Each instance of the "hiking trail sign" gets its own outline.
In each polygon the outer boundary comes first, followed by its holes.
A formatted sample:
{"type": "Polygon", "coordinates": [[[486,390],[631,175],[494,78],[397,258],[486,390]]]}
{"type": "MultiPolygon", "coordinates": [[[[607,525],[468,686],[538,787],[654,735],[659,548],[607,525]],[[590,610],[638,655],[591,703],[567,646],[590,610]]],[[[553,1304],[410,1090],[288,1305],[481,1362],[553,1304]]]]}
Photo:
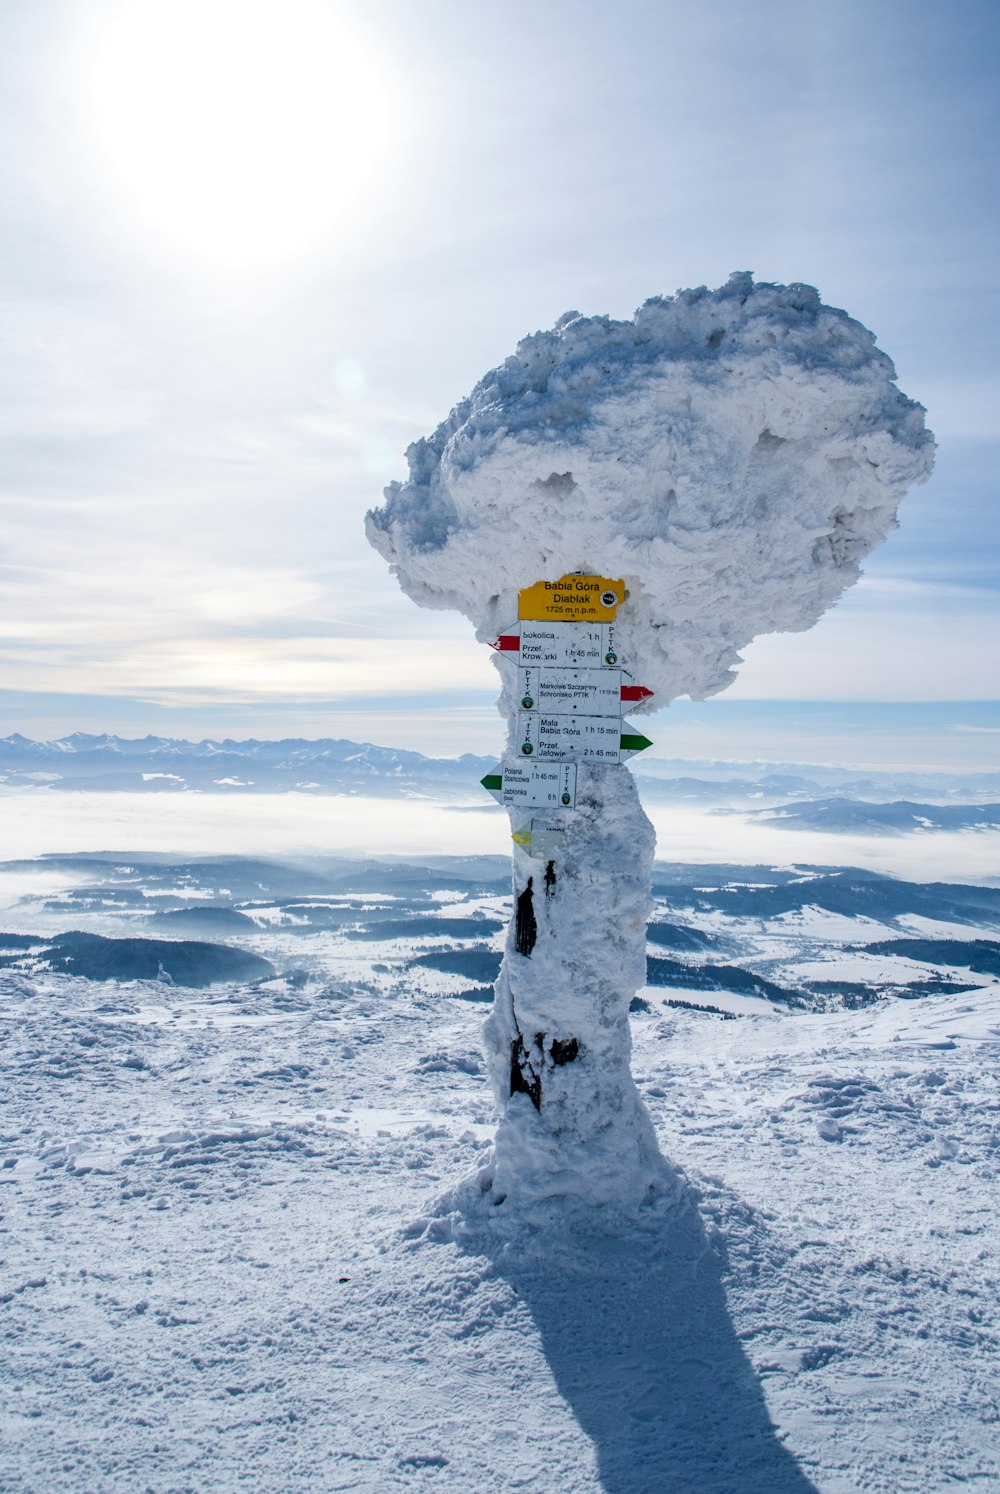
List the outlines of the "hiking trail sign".
{"type": "Polygon", "coordinates": [[[541,581],[519,592],[519,619],[536,621],[613,622],[616,609],[626,598],[625,581],[580,574],[571,574],[554,581],[541,581]]]}
{"type": "Polygon", "coordinates": [[[621,719],[619,714],[602,716],[590,715],[554,715],[538,712],[518,711],[516,719],[516,750],[521,759],[561,759],[616,764],[621,761],[623,753],[632,754],[652,745],[651,741],[621,719]]]}
{"type": "Polygon", "coordinates": [[[560,621],[527,621],[514,623],[503,631],[492,646],[501,654],[514,657],[520,665],[596,668],[622,667],[623,663],[616,640],[616,631],[614,622],[585,623],[560,621]]]}
{"type": "Polygon", "coordinates": [[[499,802],[508,807],[517,806],[562,809],[575,807],[576,797],[577,767],[573,762],[505,761],[483,777],[482,784],[499,802]]]}
{"type": "Polygon", "coordinates": [[[621,684],[621,669],[584,669],[521,665],[518,670],[518,706],[523,711],[535,710],[551,714],[621,715],[627,704],[650,698],[652,694],[646,687],[621,684]]]}
{"type": "Polygon", "coordinates": [[[502,632],[492,646],[516,666],[514,736],[513,748],[496,770],[483,777],[483,786],[507,807],[575,808],[576,763],[615,765],[653,744],[621,717],[628,706],[650,699],[653,692],[624,674],[615,628],[616,609],[629,597],[623,580],[575,573],[554,581],[541,581],[519,592],[518,621],[502,632]]]}

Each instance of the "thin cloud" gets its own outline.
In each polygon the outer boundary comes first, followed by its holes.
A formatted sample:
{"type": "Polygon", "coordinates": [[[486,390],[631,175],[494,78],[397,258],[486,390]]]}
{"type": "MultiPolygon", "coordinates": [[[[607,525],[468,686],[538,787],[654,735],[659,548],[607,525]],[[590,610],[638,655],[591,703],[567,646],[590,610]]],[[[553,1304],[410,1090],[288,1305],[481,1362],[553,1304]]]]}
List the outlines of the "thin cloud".
{"type": "Polygon", "coordinates": [[[0,440],[55,442],[108,436],[131,431],[150,424],[160,406],[157,393],[144,377],[142,351],[135,337],[114,322],[62,306],[38,301],[0,302],[0,337],[5,353],[0,391],[0,440]]]}

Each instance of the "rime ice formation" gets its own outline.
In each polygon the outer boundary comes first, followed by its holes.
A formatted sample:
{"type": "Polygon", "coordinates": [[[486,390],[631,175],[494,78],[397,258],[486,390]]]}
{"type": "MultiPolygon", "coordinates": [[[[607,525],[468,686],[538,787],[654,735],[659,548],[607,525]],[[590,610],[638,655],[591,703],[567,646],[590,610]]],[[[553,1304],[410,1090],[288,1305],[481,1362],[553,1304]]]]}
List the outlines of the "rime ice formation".
{"type": "MultiPolygon", "coordinates": [[[[886,536],[905,488],[929,475],[934,447],[920,407],[897,390],[892,365],[865,327],[825,305],[811,287],[759,285],[742,273],[717,291],[695,290],[646,302],[630,323],[568,314],[552,330],[526,338],[506,362],[486,376],[431,437],[409,447],[410,479],[387,488],[385,506],[367,515],[368,539],[395,569],[403,589],[421,605],[461,610],[487,641],[517,618],[519,590],[575,571],[624,579],[628,592],[615,618],[616,644],[633,678],[656,694],[636,711],[655,709],[681,693],[706,697],[730,683],[739,649],[761,632],[808,628],[858,576],[860,560],[886,536]]],[[[559,1200],[629,1209],[664,1195],[670,1179],[630,1073],[629,1004],[645,977],[645,938],[654,836],[626,767],[579,762],[576,807],[560,811],[563,840],[558,855],[534,857],[514,843],[515,911],[485,1042],[502,1116],[491,1161],[479,1174],[481,1197],[528,1215],[559,1200]]],[[[515,665],[498,657],[503,683],[499,707],[513,733],[517,704],[515,665]]],[[[512,831],[532,814],[511,810],[512,831]]]]}
{"type": "Polygon", "coordinates": [[[507,361],[486,375],[431,436],[409,447],[410,480],[387,488],[385,505],[367,516],[368,539],[393,566],[405,592],[423,606],[455,608],[470,618],[485,641],[515,618],[518,589],[577,569],[625,578],[632,596],[621,616],[620,642],[630,668],[657,696],[639,710],[655,710],[682,693],[701,699],[731,684],[740,649],[759,633],[807,629],[858,578],[860,561],[885,538],[906,488],[928,478],[934,453],[922,408],[898,391],[892,364],[860,323],[822,303],[812,287],[757,284],[744,272],[717,290],[687,290],[646,301],[630,322],[567,313],[552,330],[526,337],[507,361]]]}
{"type": "MultiPolygon", "coordinates": [[[[632,775],[625,768],[578,765],[577,809],[566,815],[567,845],[555,861],[536,860],[514,844],[514,886],[520,905],[510,928],[493,1009],[485,1030],[488,1065],[502,1113],[492,1160],[479,1179],[497,1203],[511,1197],[521,1213],[562,1194],[593,1205],[651,1200],[671,1187],[650,1121],[638,1095],[630,1071],[629,1003],[646,979],[645,951],[655,833],[640,804],[632,775]],[[527,914],[533,941],[529,958],[517,951],[527,914]],[[530,1089],[540,1103],[537,1114],[530,1089]]],[[[512,812],[512,824],[526,816],[512,812]]]]}

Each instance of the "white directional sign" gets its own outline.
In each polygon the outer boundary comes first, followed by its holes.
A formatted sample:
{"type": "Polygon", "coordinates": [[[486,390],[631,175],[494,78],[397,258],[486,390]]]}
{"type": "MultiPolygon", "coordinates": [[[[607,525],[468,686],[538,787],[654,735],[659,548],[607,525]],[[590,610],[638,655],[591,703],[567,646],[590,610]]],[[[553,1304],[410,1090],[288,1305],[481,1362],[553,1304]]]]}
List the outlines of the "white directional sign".
{"type": "Polygon", "coordinates": [[[522,711],[538,711],[553,715],[576,714],[620,718],[623,708],[621,689],[621,670],[616,668],[586,668],[578,669],[547,666],[536,667],[521,665],[518,671],[518,704],[522,711]]]}
{"type": "Polygon", "coordinates": [[[483,786],[504,805],[549,808],[571,808],[575,806],[577,769],[574,762],[540,762],[525,760],[502,763],[482,780],[483,786]]]}
{"type": "Polygon", "coordinates": [[[553,715],[520,711],[517,716],[516,750],[523,758],[583,760],[616,763],[620,761],[622,726],[620,716],[553,715]]]}
{"type": "MultiPolygon", "coordinates": [[[[617,647],[615,609],[629,598],[624,581],[573,573],[556,582],[542,581],[519,592],[518,621],[501,632],[492,646],[517,667],[515,696],[517,709],[512,757],[482,778],[483,787],[505,805],[563,809],[575,807],[576,762],[615,766],[653,744],[621,716],[630,706],[644,707],[654,692],[627,674],[617,647]]],[[[562,834],[558,820],[539,829],[539,844],[557,844],[562,834]]],[[[513,834],[520,845],[534,844],[534,828],[524,827],[513,834]]]]}
{"type": "Polygon", "coordinates": [[[499,652],[515,658],[522,665],[598,668],[616,668],[622,665],[616,638],[616,624],[607,622],[522,621],[503,632],[497,640],[496,646],[499,652]]]}

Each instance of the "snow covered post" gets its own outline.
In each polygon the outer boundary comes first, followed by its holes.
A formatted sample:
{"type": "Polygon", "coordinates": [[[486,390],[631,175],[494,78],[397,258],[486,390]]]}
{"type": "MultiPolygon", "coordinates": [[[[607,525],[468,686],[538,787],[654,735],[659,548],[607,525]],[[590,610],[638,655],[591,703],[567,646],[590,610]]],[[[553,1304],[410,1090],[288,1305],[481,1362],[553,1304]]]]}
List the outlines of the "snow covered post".
{"type": "Polygon", "coordinates": [[[617,617],[627,610],[629,595],[624,580],[578,572],[521,590],[518,624],[497,639],[503,685],[499,706],[509,725],[504,762],[482,781],[509,808],[514,846],[514,913],[486,1037],[493,1083],[505,1106],[492,1164],[483,1177],[495,1201],[561,1193],[593,1203],[643,1196],[663,1178],[662,1159],[630,1074],[629,1002],[645,981],[645,938],[655,837],[622,758],[652,744],[621,719],[624,705],[648,700],[652,692],[628,678],[622,667],[617,617]],[[631,1174],[623,1189],[623,1167],[631,1174]]]}
{"type": "MultiPolygon", "coordinates": [[[[566,313],[551,331],[530,335],[429,437],[409,447],[410,480],[387,488],[385,506],[367,515],[367,535],[418,604],[459,609],[476,624],[478,638],[493,645],[521,612],[520,593],[577,577],[622,586],[614,615],[614,655],[653,696],[635,703],[637,714],[684,694],[703,699],[731,683],[741,648],[759,633],[809,628],[858,576],[860,560],[885,538],[906,487],[929,476],[934,449],[920,407],[897,390],[893,366],[861,324],[822,303],[812,287],[757,284],[744,272],[714,292],[701,288],[647,301],[630,322],[566,313]]],[[[483,1188],[516,1205],[567,1194],[583,1202],[635,1205],[656,1185],[661,1173],[654,1136],[629,1074],[628,1005],[643,980],[653,834],[627,769],[541,733],[529,744],[533,761],[576,766],[570,804],[562,788],[545,825],[513,808],[515,915],[485,1037],[502,1118],[483,1188]]],[[[525,744],[517,671],[497,654],[508,737],[500,789],[525,744]]]]}

